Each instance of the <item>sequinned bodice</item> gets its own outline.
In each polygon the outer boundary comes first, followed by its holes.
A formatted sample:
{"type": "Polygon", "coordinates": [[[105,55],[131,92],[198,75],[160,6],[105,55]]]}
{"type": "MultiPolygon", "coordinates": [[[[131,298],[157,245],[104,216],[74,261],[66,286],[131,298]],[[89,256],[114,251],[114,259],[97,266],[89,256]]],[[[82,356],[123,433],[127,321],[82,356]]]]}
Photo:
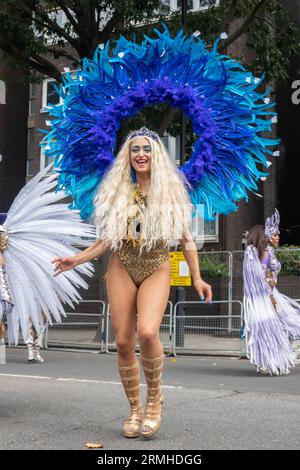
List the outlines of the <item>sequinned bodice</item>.
{"type": "Polygon", "coordinates": [[[132,203],[129,211],[129,215],[127,225],[127,236],[117,254],[119,258],[126,267],[135,284],[138,286],[164,263],[168,260],[169,248],[165,246],[162,240],[158,240],[154,247],[148,251],[144,249],[141,250],[141,246],[144,241],[141,236],[143,229],[143,225],[145,222],[145,215],[147,208],[147,198],[142,193],[137,183],[133,186],[132,203]]]}
{"type": "Polygon", "coordinates": [[[274,250],[274,248],[269,245],[268,245],[265,251],[266,251],[266,255],[265,256],[261,261],[262,268],[266,279],[272,278],[276,283],[277,280],[277,276],[281,269],[281,263],[276,257],[274,250]]]}

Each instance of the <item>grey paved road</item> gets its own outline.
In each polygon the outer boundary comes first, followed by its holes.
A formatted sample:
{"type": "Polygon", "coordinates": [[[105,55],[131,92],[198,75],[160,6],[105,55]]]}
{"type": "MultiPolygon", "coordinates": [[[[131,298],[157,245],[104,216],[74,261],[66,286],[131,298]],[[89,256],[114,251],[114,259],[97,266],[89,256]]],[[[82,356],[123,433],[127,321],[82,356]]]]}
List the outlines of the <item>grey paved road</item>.
{"type": "MultiPolygon", "coordinates": [[[[128,415],[128,405],[117,373],[115,356],[91,353],[48,350],[43,352],[46,362],[42,364],[27,364],[25,348],[7,349],[7,364],[0,366],[0,418],[1,424],[0,449],[84,449],[85,442],[102,442],[105,450],[116,449],[169,450],[198,449],[300,449],[300,364],[289,375],[280,377],[259,376],[248,361],[234,358],[194,357],[177,358],[176,363],[166,357],[163,389],[165,398],[165,407],[161,430],[156,437],[148,441],[139,438],[131,440],[123,438],[120,431],[122,420],[128,415]]],[[[141,389],[145,396],[146,387],[141,389]]]]}

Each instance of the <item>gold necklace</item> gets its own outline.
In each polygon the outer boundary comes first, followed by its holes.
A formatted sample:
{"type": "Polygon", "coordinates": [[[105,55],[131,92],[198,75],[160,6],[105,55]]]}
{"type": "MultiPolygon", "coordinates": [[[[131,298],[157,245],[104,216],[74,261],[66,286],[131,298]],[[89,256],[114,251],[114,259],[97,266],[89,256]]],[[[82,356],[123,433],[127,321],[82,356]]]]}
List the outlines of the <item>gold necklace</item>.
{"type": "Polygon", "coordinates": [[[138,183],[135,183],[133,187],[133,194],[134,202],[138,203],[139,204],[146,204],[146,202],[147,196],[143,194],[140,187],[138,183]]]}
{"type": "Polygon", "coordinates": [[[147,196],[143,194],[140,187],[138,183],[135,183],[132,188],[132,193],[133,203],[131,207],[127,224],[127,243],[131,244],[134,247],[141,245],[143,241],[140,237],[141,226],[144,220],[144,216],[143,214],[146,208],[147,196]],[[140,228],[137,234],[137,221],[140,228]]]}

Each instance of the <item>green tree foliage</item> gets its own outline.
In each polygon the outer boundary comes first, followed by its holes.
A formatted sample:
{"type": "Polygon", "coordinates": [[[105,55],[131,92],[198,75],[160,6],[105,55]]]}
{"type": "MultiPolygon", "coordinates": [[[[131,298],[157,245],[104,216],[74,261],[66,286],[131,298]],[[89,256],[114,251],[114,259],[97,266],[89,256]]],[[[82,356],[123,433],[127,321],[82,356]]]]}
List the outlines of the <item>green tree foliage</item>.
{"type": "MultiPolygon", "coordinates": [[[[169,29],[175,33],[181,28],[181,12],[170,13],[159,0],[0,0],[0,47],[10,58],[15,67],[21,67],[25,79],[32,81],[41,79],[45,75],[59,80],[62,65],[67,59],[73,68],[79,66],[82,57],[91,57],[97,45],[110,40],[111,44],[121,34],[127,37],[142,40],[144,34],[153,35],[153,27],[162,28],[162,20],[168,24],[169,29]],[[62,26],[57,20],[57,10],[64,13],[66,21],[62,26]]],[[[211,45],[221,32],[227,32],[228,38],[220,42],[219,51],[226,53],[231,45],[240,38],[245,38],[246,48],[238,48],[244,55],[235,57],[258,75],[265,73],[267,81],[281,81],[286,79],[291,58],[300,50],[299,32],[280,0],[221,0],[219,7],[210,6],[207,10],[196,12],[189,12],[185,29],[190,33],[198,30],[207,44],[211,45]]],[[[167,129],[171,135],[178,135],[180,127],[180,113],[163,104],[156,106],[154,111],[147,108],[138,116],[124,124],[121,134],[144,122],[161,134],[167,129]]],[[[187,128],[187,154],[195,139],[188,123],[187,128]]],[[[230,55],[235,53],[230,49],[230,55]]]]}
{"type": "MultiPolygon", "coordinates": [[[[220,41],[219,52],[229,53],[243,64],[257,76],[265,75],[266,82],[284,82],[288,77],[288,68],[291,60],[300,50],[300,33],[280,0],[222,0],[219,7],[211,7],[205,11],[193,12],[188,15],[185,30],[190,33],[197,31],[201,32],[201,36],[208,46],[212,45],[222,32],[226,32],[228,36],[226,40],[220,41]],[[234,49],[229,49],[236,41],[243,39],[246,47],[239,47],[240,55],[234,54],[234,49]]],[[[179,134],[181,124],[180,113],[161,106],[161,119],[153,121],[154,127],[159,131],[168,128],[168,132],[175,136],[179,134]]],[[[192,146],[195,140],[190,124],[187,123],[186,155],[190,154],[192,146]]],[[[179,13],[173,15],[168,24],[169,28],[175,32],[181,28],[181,18],[179,13]]],[[[146,25],[145,30],[150,29],[146,25]]]]}
{"type": "Polygon", "coordinates": [[[279,260],[282,264],[283,271],[286,274],[300,275],[300,246],[288,245],[290,246],[285,246],[277,250],[276,251],[276,255],[279,260]]]}
{"type": "Polygon", "coordinates": [[[216,251],[216,256],[213,256],[214,252],[208,255],[200,254],[198,255],[200,267],[201,267],[201,272],[202,276],[206,279],[210,278],[223,277],[228,277],[229,273],[228,272],[228,268],[227,264],[221,261],[217,252],[216,251]]]}
{"type": "Polygon", "coordinates": [[[55,0],[0,0],[0,47],[11,59],[12,65],[21,67],[26,80],[35,81],[39,79],[41,75],[59,79],[61,67],[57,64],[67,58],[74,67],[80,65],[80,59],[92,56],[96,46],[109,40],[112,41],[121,34],[132,34],[136,25],[142,23],[147,24],[153,20],[153,12],[157,11],[158,21],[166,10],[162,6],[160,0],[55,0]],[[62,25],[58,20],[58,12],[64,13],[66,20],[62,25]]]}
{"type": "MultiPolygon", "coordinates": [[[[28,68],[44,75],[59,76],[59,69],[52,59],[56,59],[66,57],[78,65],[82,57],[91,57],[97,44],[112,41],[121,34],[132,37],[134,32],[140,39],[145,32],[149,33],[154,25],[164,20],[172,30],[177,31],[181,26],[180,12],[171,14],[162,4],[160,0],[138,1],[134,0],[0,0],[0,48],[12,57],[14,64],[21,65],[28,74],[28,68]],[[62,27],[54,14],[59,10],[65,14],[67,21],[62,27]]],[[[188,13],[186,31],[191,32],[199,30],[207,44],[211,43],[224,31],[230,35],[219,47],[224,50],[247,32],[247,45],[252,54],[252,61],[247,58],[247,65],[257,73],[264,71],[268,80],[284,80],[287,76],[287,68],[291,57],[299,51],[300,43],[299,32],[279,0],[222,0],[219,7],[211,7],[206,10],[188,13]]],[[[237,57],[243,61],[245,57],[237,57]]]]}

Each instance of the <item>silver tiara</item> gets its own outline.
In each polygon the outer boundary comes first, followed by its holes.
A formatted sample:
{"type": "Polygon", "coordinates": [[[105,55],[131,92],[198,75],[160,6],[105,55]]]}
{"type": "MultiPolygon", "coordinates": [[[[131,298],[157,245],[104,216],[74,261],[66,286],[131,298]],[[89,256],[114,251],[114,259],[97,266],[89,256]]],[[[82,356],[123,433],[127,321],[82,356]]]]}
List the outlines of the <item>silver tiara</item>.
{"type": "Polygon", "coordinates": [[[157,133],[148,129],[149,128],[143,127],[138,130],[133,131],[129,136],[130,139],[132,139],[135,137],[141,136],[144,137],[148,137],[158,142],[159,141],[159,137],[157,133]]]}
{"type": "Polygon", "coordinates": [[[276,208],[274,214],[266,219],[265,224],[265,228],[264,233],[265,231],[265,237],[269,240],[271,240],[273,236],[278,234],[279,232],[280,215],[277,209],[276,208]]]}

